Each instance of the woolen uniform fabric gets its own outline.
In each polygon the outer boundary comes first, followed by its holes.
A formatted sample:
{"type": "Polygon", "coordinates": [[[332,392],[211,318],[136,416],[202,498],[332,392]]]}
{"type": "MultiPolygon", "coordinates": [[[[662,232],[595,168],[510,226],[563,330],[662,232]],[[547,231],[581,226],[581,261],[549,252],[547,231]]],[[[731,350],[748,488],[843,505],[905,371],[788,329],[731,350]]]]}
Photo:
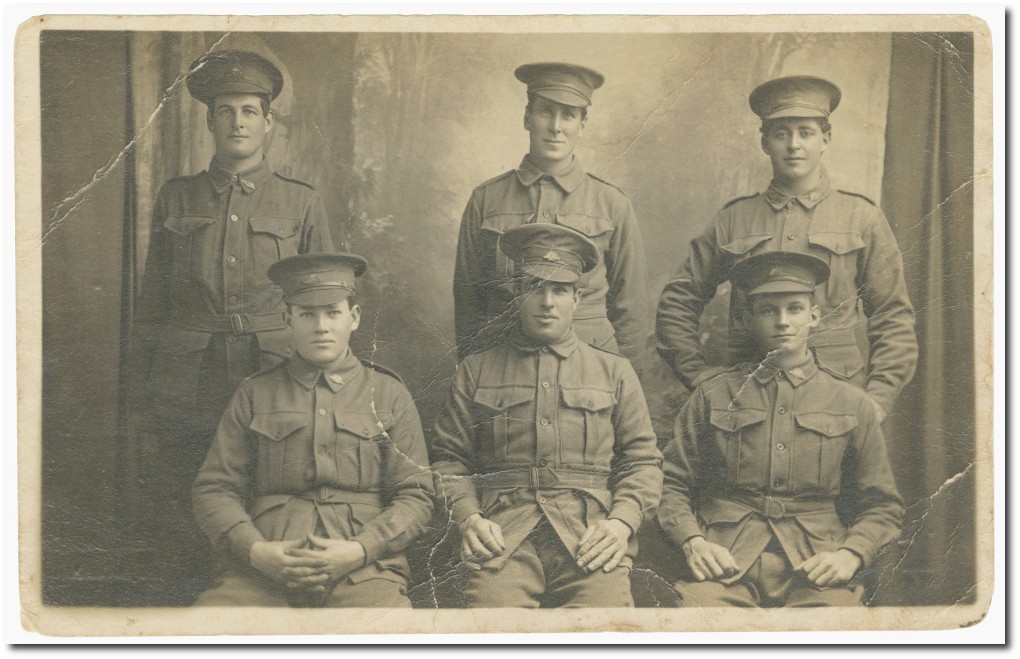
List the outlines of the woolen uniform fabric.
{"type": "Polygon", "coordinates": [[[765,551],[781,554],[794,568],[815,554],[845,548],[859,555],[866,566],[900,531],[904,509],[889,464],[883,435],[872,405],[861,390],[818,369],[809,355],[800,365],[783,370],[769,364],[739,367],[701,383],[676,419],[674,438],[664,451],[664,490],[657,518],[665,533],[678,547],[695,535],[728,549],[741,571],[721,581],[724,585],[740,582],[765,551]]]}
{"type": "Polygon", "coordinates": [[[506,230],[529,223],[557,223],[583,233],[598,246],[602,261],[578,281],[584,294],[575,313],[573,327],[581,341],[628,357],[634,364],[645,348],[648,332],[647,273],[643,246],[634,210],[627,196],[614,186],[584,171],[575,157],[570,169],[559,175],[545,175],[526,155],[519,168],[491,180],[474,189],[461,221],[453,283],[457,348],[460,358],[504,342],[517,322],[509,310],[513,295],[514,263],[496,247],[498,239],[506,230]]]}
{"type": "MultiPolygon", "coordinates": [[[[659,297],[656,320],[659,352],[686,388],[693,389],[708,366],[700,341],[699,329],[700,315],[736,262],[769,250],[801,251],[820,257],[830,265],[830,278],[816,288],[815,301],[821,306],[822,320],[809,339],[820,367],[831,375],[857,383],[887,411],[891,411],[901,388],[913,378],[918,354],[913,309],[905,286],[902,258],[890,225],[878,207],[864,197],[832,188],[824,170],[822,183],[814,192],[797,197],[787,196],[771,185],[765,192],[732,201],[723,208],[703,233],[691,241],[690,255],[659,297]]],[[[751,360],[751,342],[741,319],[746,297],[738,290],[731,295],[729,323],[729,365],[751,360]]]]}
{"type": "Polygon", "coordinates": [[[303,538],[319,529],[328,537],[358,541],[365,548],[366,564],[346,577],[350,584],[378,577],[403,584],[409,576],[408,564],[401,552],[421,534],[431,515],[434,487],[418,413],[409,392],[397,379],[368,367],[350,353],[329,374],[298,356],[246,380],[232,399],[193,487],[193,511],[201,528],[234,568],[248,566],[251,547],[260,540],[278,541],[303,538]]]}
{"type": "MultiPolygon", "coordinates": [[[[477,512],[501,526],[506,548],[502,555],[480,564],[481,572],[498,571],[537,526],[546,519],[569,556],[575,556],[580,538],[588,527],[603,519],[619,519],[636,532],[643,520],[653,515],[661,487],[661,459],[643,395],[634,370],[626,359],[585,345],[572,331],[560,342],[551,346],[529,347],[517,336],[508,343],[465,358],[458,367],[448,403],[436,423],[436,438],[432,447],[433,467],[441,475],[442,495],[456,524],[477,512]]],[[[630,567],[637,547],[633,534],[622,568],[630,567]]]]}

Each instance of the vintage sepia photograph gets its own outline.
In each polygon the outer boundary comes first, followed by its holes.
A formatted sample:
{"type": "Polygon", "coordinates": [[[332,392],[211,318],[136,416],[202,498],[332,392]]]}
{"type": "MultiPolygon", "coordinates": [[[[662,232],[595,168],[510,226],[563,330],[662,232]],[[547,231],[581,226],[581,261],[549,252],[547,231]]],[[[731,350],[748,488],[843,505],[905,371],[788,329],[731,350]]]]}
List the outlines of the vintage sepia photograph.
{"type": "Polygon", "coordinates": [[[47,636],[303,635],[564,632],[939,630],[977,625],[1003,582],[993,569],[993,451],[992,398],[992,37],[986,22],[972,16],[105,16],[39,16],[20,25],[15,54],[20,625],[47,636]]]}

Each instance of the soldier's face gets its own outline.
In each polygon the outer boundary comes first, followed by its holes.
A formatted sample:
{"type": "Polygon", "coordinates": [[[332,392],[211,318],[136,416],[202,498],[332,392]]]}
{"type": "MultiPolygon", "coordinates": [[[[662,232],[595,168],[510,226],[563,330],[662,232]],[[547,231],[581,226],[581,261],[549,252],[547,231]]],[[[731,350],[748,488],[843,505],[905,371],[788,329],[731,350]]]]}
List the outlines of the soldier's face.
{"type": "Polygon", "coordinates": [[[530,136],[530,156],[539,167],[546,170],[569,160],[586,123],[580,108],[557,103],[539,96],[535,96],[525,114],[524,125],[530,136]]]}
{"type": "Polygon", "coordinates": [[[285,316],[292,331],[292,342],[298,354],[308,362],[324,368],[347,354],[351,333],[358,328],[360,321],[360,307],[356,304],[351,306],[346,299],[333,305],[306,307],[291,304],[285,316]]]}
{"type": "Polygon", "coordinates": [[[762,148],[771,159],[774,177],[785,182],[798,181],[815,173],[820,166],[822,154],[826,151],[829,145],[831,134],[827,132],[823,133],[819,123],[815,119],[791,117],[775,120],[762,137],[762,148]]]}
{"type": "Polygon", "coordinates": [[[567,334],[571,326],[574,312],[580,299],[580,291],[572,284],[533,279],[519,283],[517,301],[520,317],[520,327],[525,337],[538,344],[550,345],[558,342],[567,334]]]}
{"type": "Polygon", "coordinates": [[[207,124],[214,138],[217,157],[230,161],[261,160],[263,144],[273,125],[273,115],[271,111],[267,114],[263,114],[260,97],[252,94],[232,94],[217,96],[207,115],[207,124]]]}
{"type": "Polygon", "coordinates": [[[820,318],[820,308],[814,304],[812,296],[806,293],[774,293],[756,295],[751,299],[748,324],[757,343],[762,351],[769,352],[778,350],[795,351],[806,348],[806,343],[810,328],[817,324],[820,318]]]}

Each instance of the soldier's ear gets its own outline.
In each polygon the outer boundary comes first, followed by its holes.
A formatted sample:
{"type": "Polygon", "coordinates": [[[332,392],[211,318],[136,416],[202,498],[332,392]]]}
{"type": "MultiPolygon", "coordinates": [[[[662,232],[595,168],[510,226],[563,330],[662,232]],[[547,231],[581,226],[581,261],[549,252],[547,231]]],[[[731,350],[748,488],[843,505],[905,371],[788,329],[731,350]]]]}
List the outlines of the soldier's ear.
{"type": "Polygon", "coordinates": [[[360,324],[361,310],[359,305],[355,304],[351,305],[349,301],[350,311],[352,319],[351,327],[352,331],[357,330],[360,324]]]}
{"type": "Polygon", "coordinates": [[[207,106],[206,120],[207,122],[207,128],[211,133],[213,130],[213,110],[211,106],[207,106]]]}
{"type": "Polygon", "coordinates": [[[266,132],[273,130],[273,123],[276,119],[276,114],[271,110],[266,113],[266,132]]]}
{"type": "Polygon", "coordinates": [[[820,306],[816,304],[812,304],[811,311],[811,322],[809,323],[809,327],[814,328],[818,325],[821,319],[821,313],[820,306]]]}
{"type": "Polygon", "coordinates": [[[290,305],[288,304],[284,312],[282,311],[283,319],[288,328],[292,328],[292,310],[290,305]]]}
{"type": "Polygon", "coordinates": [[[526,131],[530,131],[530,126],[531,122],[530,115],[530,106],[525,109],[523,120],[523,126],[526,131]]]}

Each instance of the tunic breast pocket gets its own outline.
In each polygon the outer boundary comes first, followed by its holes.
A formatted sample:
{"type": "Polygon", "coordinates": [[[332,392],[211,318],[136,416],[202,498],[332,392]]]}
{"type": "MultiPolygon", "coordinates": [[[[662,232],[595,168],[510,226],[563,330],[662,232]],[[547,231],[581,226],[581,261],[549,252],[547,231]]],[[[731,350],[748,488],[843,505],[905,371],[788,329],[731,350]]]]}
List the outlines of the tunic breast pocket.
{"type": "Polygon", "coordinates": [[[798,483],[818,487],[821,494],[837,494],[840,489],[841,471],[842,461],[850,438],[850,434],[857,426],[857,418],[853,415],[841,415],[823,411],[799,413],[795,415],[797,430],[794,480],[798,483]]]}
{"type": "Polygon", "coordinates": [[[281,259],[298,254],[300,243],[299,229],[302,222],[301,218],[271,217],[250,217],[249,224],[252,234],[251,247],[255,268],[261,278],[267,278],[265,273],[269,265],[281,259]]]}
{"type": "Polygon", "coordinates": [[[337,472],[338,485],[357,485],[360,489],[377,490],[382,488],[383,463],[390,441],[387,433],[388,427],[383,418],[372,413],[359,413],[338,410],[334,412],[335,431],[333,457],[337,472]]]}
{"type": "Polygon", "coordinates": [[[808,241],[815,255],[823,259],[829,264],[830,276],[823,285],[826,291],[825,298],[822,302],[831,308],[822,310],[826,312],[834,311],[839,319],[843,320],[849,315],[855,315],[857,310],[858,289],[857,280],[857,260],[865,244],[860,235],[850,232],[826,232],[809,232],[808,241]]]}
{"type": "Polygon", "coordinates": [[[595,243],[599,249],[601,255],[607,251],[614,227],[611,218],[601,216],[566,212],[560,211],[555,218],[557,223],[575,230],[585,235],[595,243]]]}
{"type": "Polygon", "coordinates": [[[770,234],[758,234],[736,237],[725,244],[720,245],[721,250],[735,258],[734,262],[741,260],[744,256],[749,256],[756,252],[761,252],[768,248],[769,243],[774,237],[770,234]]]}
{"type": "Polygon", "coordinates": [[[508,277],[514,274],[514,264],[498,247],[498,239],[506,230],[526,224],[534,213],[530,212],[504,212],[482,216],[478,238],[480,242],[478,253],[479,257],[483,259],[483,264],[479,271],[484,281],[474,283],[491,284],[491,279],[508,277]]]}
{"type": "Polygon", "coordinates": [[[563,406],[560,413],[559,426],[561,461],[565,463],[582,462],[586,464],[598,464],[608,467],[614,453],[615,432],[612,423],[612,412],[617,401],[613,391],[584,388],[575,389],[560,386],[563,406]]]}
{"type": "MultiPolygon", "coordinates": [[[[536,391],[531,387],[521,386],[503,386],[505,387],[480,388],[475,391],[474,401],[477,407],[478,419],[488,427],[491,438],[491,450],[495,461],[501,463],[530,463],[535,453],[535,417],[533,403],[536,391]]],[[[483,445],[482,452],[487,452],[483,445]]]]}
{"type": "Polygon", "coordinates": [[[217,242],[210,227],[219,218],[208,216],[168,216],[163,225],[170,232],[171,268],[172,281],[178,282],[197,281],[202,282],[210,278],[215,271],[213,264],[218,263],[217,250],[217,242]]]}
{"type": "Polygon", "coordinates": [[[710,413],[710,423],[715,429],[714,437],[716,448],[726,471],[726,474],[709,474],[709,481],[725,477],[727,481],[743,486],[757,486],[761,484],[763,473],[767,466],[767,444],[760,435],[764,432],[763,423],[767,417],[767,411],[761,408],[713,408],[710,413]]]}
{"type": "Polygon", "coordinates": [[[309,413],[305,411],[293,411],[281,410],[255,413],[248,428],[258,440],[257,482],[265,486],[262,489],[264,493],[282,492],[286,486],[285,475],[285,467],[293,461],[299,461],[302,465],[305,461],[304,452],[307,448],[303,443],[298,442],[299,446],[287,446],[294,443],[287,440],[292,438],[296,439],[309,424],[309,413]],[[288,457],[288,452],[295,454],[288,457]]]}

